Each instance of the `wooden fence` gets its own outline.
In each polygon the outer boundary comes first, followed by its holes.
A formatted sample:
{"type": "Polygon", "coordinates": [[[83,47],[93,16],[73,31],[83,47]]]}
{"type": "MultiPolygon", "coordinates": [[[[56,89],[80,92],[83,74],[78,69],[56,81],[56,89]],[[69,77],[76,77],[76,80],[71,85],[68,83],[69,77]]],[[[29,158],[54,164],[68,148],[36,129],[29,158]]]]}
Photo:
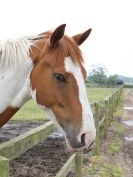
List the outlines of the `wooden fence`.
{"type": "MultiPolygon", "coordinates": [[[[53,122],[49,121],[49,122],[43,125],[37,127],[9,141],[0,144],[0,177],[9,177],[9,162],[17,157],[29,149],[43,140],[45,140],[53,131],[54,133],[54,127],[55,129],[53,122]]],[[[121,87],[119,88],[118,88],[110,95],[102,101],[92,103],[91,106],[95,118],[96,132],[95,153],[99,155],[99,141],[100,127],[103,127],[104,135],[105,139],[107,136],[107,130],[117,106],[119,102],[122,91],[122,87],[121,87]]],[[[56,177],[66,177],[68,173],[73,169],[76,173],[76,177],[82,177],[82,169],[83,153],[81,152],[77,152],[72,155],[57,174],[56,177]]]]}

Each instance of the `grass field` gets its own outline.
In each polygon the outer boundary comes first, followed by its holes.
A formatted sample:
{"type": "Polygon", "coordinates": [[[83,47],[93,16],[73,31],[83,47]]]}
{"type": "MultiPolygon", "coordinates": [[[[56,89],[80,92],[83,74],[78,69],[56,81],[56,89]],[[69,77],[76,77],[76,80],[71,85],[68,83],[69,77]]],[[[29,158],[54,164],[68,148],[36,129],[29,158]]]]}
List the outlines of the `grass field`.
{"type": "MultiPolygon", "coordinates": [[[[32,100],[28,102],[13,116],[12,120],[13,119],[18,120],[42,120],[47,118],[46,114],[36,106],[36,105],[32,100]]],[[[87,93],[89,100],[90,103],[94,101],[97,101],[102,100],[110,94],[113,90],[112,88],[87,88],[87,93]]]]}
{"type": "Polygon", "coordinates": [[[87,88],[87,92],[88,98],[90,103],[95,101],[99,101],[104,99],[105,98],[110,94],[111,94],[111,92],[115,89],[111,88],[87,88]]]}

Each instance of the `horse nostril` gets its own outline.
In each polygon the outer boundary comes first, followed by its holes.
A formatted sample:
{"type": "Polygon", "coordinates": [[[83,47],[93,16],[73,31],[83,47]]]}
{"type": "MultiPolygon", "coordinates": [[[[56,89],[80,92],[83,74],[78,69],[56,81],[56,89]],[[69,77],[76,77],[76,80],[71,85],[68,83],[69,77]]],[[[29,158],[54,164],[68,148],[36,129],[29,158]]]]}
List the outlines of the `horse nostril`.
{"type": "Polygon", "coordinates": [[[85,134],[82,134],[81,137],[81,145],[85,146],[85,134]]]}

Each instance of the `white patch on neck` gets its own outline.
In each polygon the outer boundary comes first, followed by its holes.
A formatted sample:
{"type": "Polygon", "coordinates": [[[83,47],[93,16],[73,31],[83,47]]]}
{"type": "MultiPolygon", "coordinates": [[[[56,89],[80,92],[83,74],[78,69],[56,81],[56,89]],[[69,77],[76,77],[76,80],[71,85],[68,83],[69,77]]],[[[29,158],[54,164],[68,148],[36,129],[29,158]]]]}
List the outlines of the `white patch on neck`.
{"type": "Polygon", "coordinates": [[[82,108],[82,122],[81,131],[79,135],[78,136],[79,141],[81,141],[81,135],[85,133],[89,132],[90,136],[90,141],[94,141],[96,135],[96,131],[94,123],[93,116],[90,106],[90,104],[89,104],[86,92],[85,84],[82,73],[80,67],[76,65],[73,63],[71,58],[70,57],[66,57],[64,62],[65,64],[66,73],[67,72],[72,73],[77,82],[77,84],[79,91],[79,98],[82,108]]]}
{"type": "Polygon", "coordinates": [[[29,87],[28,78],[33,64],[31,59],[29,56],[30,43],[28,40],[24,39],[19,39],[17,40],[13,40],[5,41],[4,43],[0,43],[0,51],[1,49],[0,58],[0,107],[0,113],[2,113],[6,108],[10,106],[15,108],[19,108],[20,107],[31,97],[29,87]]]}

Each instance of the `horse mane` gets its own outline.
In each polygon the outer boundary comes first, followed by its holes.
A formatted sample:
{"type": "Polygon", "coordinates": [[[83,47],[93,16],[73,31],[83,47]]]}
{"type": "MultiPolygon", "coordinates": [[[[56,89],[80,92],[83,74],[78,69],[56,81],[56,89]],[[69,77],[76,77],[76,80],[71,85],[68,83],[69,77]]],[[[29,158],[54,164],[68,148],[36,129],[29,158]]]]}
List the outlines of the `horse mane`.
{"type": "MultiPolygon", "coordinates": [[[[83,60],[82,53],[76,42],[75,42],[73,38],[71,38],[66,35],[64,35],[62,39],[61,39],[56,47],[56,49],[54,55],[55,55],[57,59],[56,63],[58,63],[59,61],[59,63],[64,61],[64,59],[68,56],[70,56],[74,63],[78,65],[82,65],[83,64],[83,60]]],[[[31,39],[34,41],[36,41],[42,39],[46,40],[51,37],[52,33],[51,31],[47,31],[47,32],[42,33],[37,36],[33,36],[31,39]]]]}
{"type": "MultiPolygon", "coordinates": [[[[0,66],[7,68],[12,67],[16,67],[16,65],[21,65],[24,61],[28,59],[30,52],[31,46],[34,45],[35,47],[35,42],[38,40],[43,39],[45,40],[51,36],[52,32],[46,32],[36,36],[18,38],[16,39],[9,39],[0,43],[0,66]]],[[[56,62],[63,62],[66,57],[69,56],[70,56],[74,63],[80,66],[82,65],[83,61],[83,59],[81,51],[75,41],[71,38],[65,35],[64,36],[60,41],[59,44],[55,53],[57,60],[56,62]]]]}
{"type": "Polygon", "coordinates": [[[24,37],[23,38],[13,39],[9,39],[5,41],[1,42],[0,43],[0,66],[7,68],[12,67],[16,67],[16,65],[21,65],[26,59],[27,61],[27,59],[29,55],[29,50],[33,42],[31,41],[33,40],[28,40],[28,38],[24,37]]]}

